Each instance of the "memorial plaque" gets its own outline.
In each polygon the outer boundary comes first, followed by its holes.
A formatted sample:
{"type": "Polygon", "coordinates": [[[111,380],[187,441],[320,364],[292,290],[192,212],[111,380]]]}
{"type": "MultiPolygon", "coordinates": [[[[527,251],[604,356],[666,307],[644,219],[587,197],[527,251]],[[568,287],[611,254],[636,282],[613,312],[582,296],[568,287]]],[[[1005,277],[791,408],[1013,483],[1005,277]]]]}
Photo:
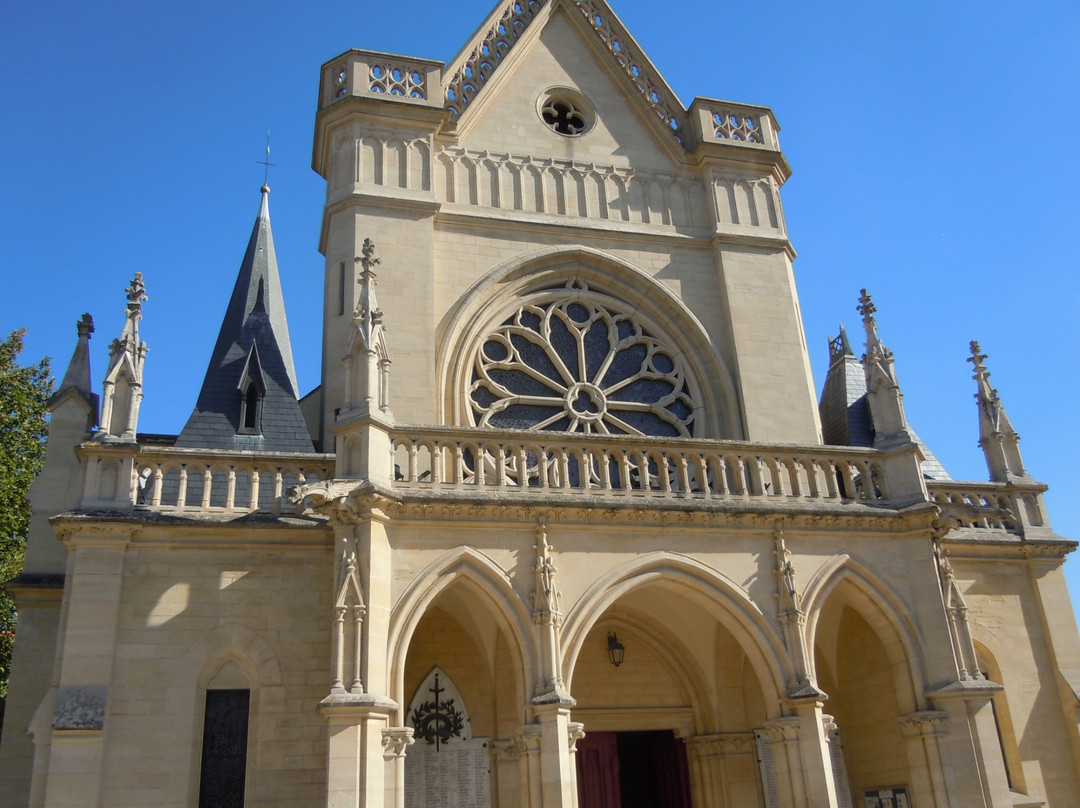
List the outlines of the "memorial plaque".
{"type": "Polygon", "coordinates": [[[490,771],[490,738],[475,738],[471,740],[441,746],[437,751],[434,746],[414,745],[407,750],[405,760],[405,808],[491,808],[490,771]]]}
{"type": "Polygon", "coordinates": [[[757,754],[761,776],[766,808],[781,808],[780,803],[774,762],[770,743],[766,734],[761,731],[755,731],[755,736],[757,747],[757,754]]]}
{"type": "Polygon", "coordinates": [[[491,808],[490,770],[490,738],[472,738],[470,721],[462,697],[446,673],[436,666],[428,675],[415,694],[409,708],[409,721],[414,730],[415,743],[405,752],[405,808],[491,808]]]}

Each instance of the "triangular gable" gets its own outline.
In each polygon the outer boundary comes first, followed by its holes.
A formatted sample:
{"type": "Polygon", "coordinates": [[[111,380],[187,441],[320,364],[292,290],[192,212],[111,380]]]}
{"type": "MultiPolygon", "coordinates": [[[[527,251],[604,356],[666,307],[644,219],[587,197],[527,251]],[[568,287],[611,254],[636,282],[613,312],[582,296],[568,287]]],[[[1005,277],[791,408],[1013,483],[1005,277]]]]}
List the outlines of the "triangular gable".
{"type": "Polygon", "coordinates": [[[509,80],[553,20],[560,17],[569,21],[598,64],[662,148],[675,158],[684,148],[687,113],[675,94],[604,0],[507,0],[499,4],[445,71],[444,92],[452,126],[456,125],[459,138],[467,134],[490,101],[509,80]]]}

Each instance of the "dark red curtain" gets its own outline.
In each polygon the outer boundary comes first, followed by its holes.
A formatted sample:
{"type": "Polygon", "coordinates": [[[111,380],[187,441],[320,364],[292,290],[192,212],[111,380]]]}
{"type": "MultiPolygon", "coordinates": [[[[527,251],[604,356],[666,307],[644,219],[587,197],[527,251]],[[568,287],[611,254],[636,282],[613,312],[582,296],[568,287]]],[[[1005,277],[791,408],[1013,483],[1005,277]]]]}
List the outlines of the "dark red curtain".
{"type": "Polygon", "coordinates": [[[691,808],[687,759],[684,745],[671,731],[604,733],[587,731],[586,737],[578,743],[577,765],[580,808],[691,808]]]}

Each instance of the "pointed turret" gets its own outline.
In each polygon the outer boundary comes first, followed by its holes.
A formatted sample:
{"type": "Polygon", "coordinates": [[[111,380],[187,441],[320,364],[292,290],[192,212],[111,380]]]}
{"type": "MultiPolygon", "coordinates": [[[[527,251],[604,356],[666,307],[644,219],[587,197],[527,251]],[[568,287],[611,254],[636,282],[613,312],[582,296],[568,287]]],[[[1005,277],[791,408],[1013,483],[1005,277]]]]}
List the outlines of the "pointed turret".
{"type": "Polygon", "coordinates": [[[99,402],[99,397],[92,390],[90,362],[89,341],[95,329],[91,315],[85,312],[76,324],[78,340],[61,384],[50,399],[47,406],[50,412],[54,412],[68,396],[76,396],[83,402],[86,409],[86,430],[90,431],[97,425],[99,402]]]}
{"type": "Polygon", "coordinates": [[[139,410],[142,398],[143,367],[148,350],[146,343],[140,340],[139,323],[142,318],[142,305],[147,299],[141,273],[137,271],[126,290],[127,299],[125,325],[119,338],[110,344],[110,362],[103,384],[102,410],[99,427],[94,436],[96,440],[130,442],[135,443],[139,410]]]}
{"type": "Polygon", "coordinates": [[[819,412],[822,425],[823,439],[826,444],[871,447],[874,442],[874,433],[866,396],[866,385],[864,369],[853,351],[845,328],[841,323],[838,336],[829,338],[830,363],[819,404],[819,412]]]}
{"type": "Polygon", "coordinates": [[[982,354],[978,341],[970,341],[971,356],[966,360],[973,365],[974,371],[973,379],[977,381],[977,391],[975,395],[979,412],[979,444],[984,454],[992,482],[1007,482],[1017,479],[1031,479],[1026,471],[1019,448],[1019,436],[1013,427],[996,390],[989,383],[990,373],[986,370],[985,361],[989,356],[982,354]]]}
{"type": "Polygon", "coordinates": [[[269,186],[263,185],[259,211],[197,402],[175,445],[179,447],[293,452],[310,452],[314,448],[298,403],[298,390],[268,209],[269,186]]]}
{"type": "MultiPolygon", "coordinates": [[[[855,357],[846,329],[841,324],[839,336],[829,339],[830,363],[819,404],[824,443],[832,445],[882,447],[883,441],[879,438],[878,415],[873,411],[867,385],[872,370],[884,387],[884,379],[895,379],[895,371],[892,365],[892,353],[881,343],[873,316],[876,310],[864,289],[859,312],[867,308],[864,318],[871,320],[868,325],[864,319],[867,332],[867,354],[862,361],[855,357]],[[871,354],[882,358],[880,363],[872,368],[863,367],[871,354]]],[[[920,466],[923,478],[931,480],[947,480],[951,477],[931,450],[903,418],[906,434],[918,447],[923,457],[920,466]]],[[[885,411],[894,415],[896,411],[892,406],[885,406],[885,411]]],[[[889,447],[900,442],[894,439],[883,444],[889,447]]],[[[883,404],[891,404],[889,396],[883,404]]],[[[902,405],[898,411],[903,416],[902,405]]]]}

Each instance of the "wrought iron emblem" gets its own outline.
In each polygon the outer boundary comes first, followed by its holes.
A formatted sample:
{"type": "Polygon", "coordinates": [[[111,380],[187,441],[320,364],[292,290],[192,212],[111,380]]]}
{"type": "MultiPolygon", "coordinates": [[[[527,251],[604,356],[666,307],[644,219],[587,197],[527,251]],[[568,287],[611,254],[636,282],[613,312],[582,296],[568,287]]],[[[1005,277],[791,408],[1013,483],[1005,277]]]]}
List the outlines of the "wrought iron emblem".
{"type": "Polygon", "coordinates": [[[440,687],[438,674],[436,674],[434,687],[428,690],[434,694],[434,700],[425,701],[412,711],[411,720],[417,739],[423,739],[427,744],[435,746],[437,752],[441,744],[446,744],[453,738],[461,738],[464,727],[464,716],[455,708],[455,699],[451,698],[444,701],[440,699],[440,695],[445,692],[445,688],[440,687]]]}

